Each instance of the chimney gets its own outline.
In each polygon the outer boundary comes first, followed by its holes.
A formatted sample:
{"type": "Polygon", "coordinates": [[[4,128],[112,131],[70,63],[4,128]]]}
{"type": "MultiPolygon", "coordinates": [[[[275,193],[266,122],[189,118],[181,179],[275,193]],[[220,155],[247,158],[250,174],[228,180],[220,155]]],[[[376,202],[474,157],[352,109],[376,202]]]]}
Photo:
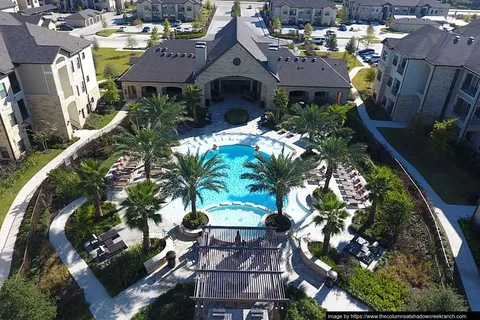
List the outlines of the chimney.
{"type": "Polygon", "coordinates": [[[206,42],[202,41],[197,41],[195,47],[196,68],[197,73],[198,72],[205,66],[206,62],[207,55],[206,42]]]}
{"type": "Polygon", "coordinates": [[[278,45],[273,44],[269,44],[268,49],[268,58],[267,56],[268,66],[269,70],[275,74],[277,74],[278,64],[278,58],[279,50],[278,45]]]}

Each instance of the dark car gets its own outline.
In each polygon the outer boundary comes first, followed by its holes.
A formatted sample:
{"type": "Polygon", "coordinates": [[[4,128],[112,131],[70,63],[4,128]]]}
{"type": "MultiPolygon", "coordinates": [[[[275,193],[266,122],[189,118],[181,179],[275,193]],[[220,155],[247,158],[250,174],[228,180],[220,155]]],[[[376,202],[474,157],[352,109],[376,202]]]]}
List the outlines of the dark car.
{"type": "Polygon", "coordinates": [[[351,26],[352,24],[352,22],[350,21],[345,21],[343,22],[340,23],[347,26],[351,26]]]}
{"type": "Polygon", "coordinates": [[[120,15],[123,13],[119,10],[117,10],[116,13],[116,15],[120,15]]]}
{"type": "Polygon", "coordinates": [[[382,20],[378,23],[381,25],[386,25],[387,23],[387,21],[386,20],[382,20]]]}
{"type": "Polygon", "coordinates": [[[299,24],[297,28],[299,29],[297,30],[302,30],[306,27],[302,24],[299,24]]]}
{"type": "Polygon", "coordinates": [[[73,31],[74,29],[74,27],[68,24],[63,24],[58,27],[60,31],[73,31]]]}
{"type": "Polygon", "coordinates": [[[360,50],[356,53],[361,56],[365,54],[375,52],[375,50],[370,48],[368,48],[360,50]]]}
{"type": "Polygon", "coordinates": [[[342,24],[338,27],[339,32],[340,31],[347,31],[347,29],[346,25],[342,24]]]}
{"type": "Polygon", "coordinates": [[[151,28],[147,26],[148,27],[144,27],[142,31],[143,32],[150,32],[151,30],[151,28]]]}
{"type": "Polygon", "coordinates": [[[66,18],[61,16],[59,16],[56,21],[59,22],[65,22],[66,20],[66,18]]]}

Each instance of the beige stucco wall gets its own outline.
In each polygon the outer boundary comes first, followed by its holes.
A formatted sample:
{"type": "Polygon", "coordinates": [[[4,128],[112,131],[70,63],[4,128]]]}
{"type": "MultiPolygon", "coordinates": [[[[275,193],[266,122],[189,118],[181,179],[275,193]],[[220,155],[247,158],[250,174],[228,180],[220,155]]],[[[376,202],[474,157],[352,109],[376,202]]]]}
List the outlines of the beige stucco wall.
{"type": "Polygon", "coordinates": [[[278,17],[283,24],[289,24],[291,19],[295,20],[295,23],[299,23],[299,19],[304,23],[308,21],[313,24],[317,25],[328,26],[334,25],[336,20],[336,8],[326,7],[321,9],[305,8],[291,7],[286,5],[279,7],[273,7],[271,10],[271,19],[278,17]],[[296,9],[296,15],[290,15],[290,9],[296,9]],[[316,15],[316,11],[321,11],[321,15],[316,15]],[[303,9],[303,13],[300,13],[300,9],[303,9]],[[307,14],[307,10],[309,10],[311,14],[307,14]],[[284,12],[288,12],[285,14],[284,12]]]}
{"type": "Polygon", "coordinates": [[[280,84],[277,88],[286,90],[287,92],[296,91],[303,91],[307,92],[308,98],[307,103],[312,103],[314,99],[316,92],[326,92],[326,98],[336,100],[338,92],[342,92],[342,99],[337,103],[343,104],[347,104],[350,89],[346,88],[339,89],[339,88],[314,87],[307,87],[287,86],[283,86],[280,84]]]}
{"type": "Polygon", "coordinates": [[[162,94],[162,89],[169,87],[176,87],[182,89],[182,94],[184,94],[188,85],[193,85],[193,83],[181,83],[159,82],[128,82],[122,81],[122,87],[123,95],[124,99],[137,99],[142,97],[141,92],[141,88],[146,86],[155,87],[157,91],[157,94],[162,94]],[[129,96],[128,91],[129,86],[135,87],[136,91],[136,96],[129,96]]]}

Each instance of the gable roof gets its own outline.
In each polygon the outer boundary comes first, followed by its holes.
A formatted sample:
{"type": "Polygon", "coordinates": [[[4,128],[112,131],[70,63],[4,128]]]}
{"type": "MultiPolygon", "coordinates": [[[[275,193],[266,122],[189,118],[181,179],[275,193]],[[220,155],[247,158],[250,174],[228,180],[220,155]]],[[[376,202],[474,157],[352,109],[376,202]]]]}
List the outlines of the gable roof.
{"type": "Polygon", "coordinates": [[[66,19],[81,19],[86,20],[92,17],[94,17],[101,14],[101,12],[91,9],[84,9],[86,10],[82,10],[74,14],[68,16],[66,19]]]}
{"type": "Polygon", "coordinates": [[[14,63],[44,63],[48,64],[53,63],[59,51],[63,51],[69,54],[73,54],[90,45],[91,41],[71,36],[68,34],[47,29],[27,21],[33,17],[27,18],[18,14],[13,14],[0,12],[0,33],[3,43],[0,42],[0,70],[3,72],[10,71],[14,63]]]}
{"type": "Polygon", "coordinates": [[[57,8],[55,5],[51,4],[47,4],[39,7],[34,7],[26,9],[21,11],[22,13],[30,15],[34,15],[45,12],[51,11],[57,8]]]}
{"type": "Polygon", "coordinates": [[[201,4],[201,0],[139,0],[141,1],[137,1],[137,3],[150,2],[148,3],[157,4],[183,4],[189,2],[191,2],[195,4],[201,4]]]}
{"type": "Polygon", "coordinates": [[[5,9],[14,8],[16,5],[10,0],[0,0],[0,10],[5,9]]]}
{"type": "Polygon", "coordinates": [[[272,7],[280,7],[286,5],[290,7],[299,8],[306,8],[321,9],[327,7],[336,8],[335,4],[327,0],[270,0],[272,7]]]}
{"type": "Polygon", "coordinates": [[[394,24],[398,24],[403,25],[403,24],[408,25],[426,25],[439,26],[439,23],[425,18],[412,18],[408,17],[410,18],[404,18],[396,19],[394,20],[394,24]]]}
{"type": "Polygon", "coordinates": [[[366,6],[379,6],[388,5],[402,7],[414,7],[419,6],[417,7],[429,6],[433,8],[450,8],[450,5],[446,3],[442,3],[436,0],[354,0],[350,3],[355,3],[366,6]]]}

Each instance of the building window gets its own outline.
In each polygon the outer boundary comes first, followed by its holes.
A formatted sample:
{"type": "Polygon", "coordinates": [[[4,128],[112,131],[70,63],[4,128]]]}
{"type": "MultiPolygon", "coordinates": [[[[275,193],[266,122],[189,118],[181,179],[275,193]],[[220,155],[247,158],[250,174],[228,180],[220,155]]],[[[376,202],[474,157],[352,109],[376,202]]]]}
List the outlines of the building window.
{"type": "Polygon", "coordinates": [[[83,119],[85,119],[85,113],[84,109],[81,109],[81,111],[83,119]]]}
{"type": "Polygon", "coordinates": [[[401,75],[403,75],[407,60],[406,59],[402,57],[401,60],[399,67],[397,68],[397,72],[401,75]]]}
{"type": "Polygon", "coordinates": [[[396,55],[394,55],[393,61],[393,65],[396,66],[397,66],[398,62],[398,56],[396,55]]]}
{"type": "Polygon", "coordinates": [[[21,99],[17,101],[18,106],[22,117],[23,121],[29,118],[30,115],[29,114],[23,99],[21,99]]]}
{"type": "Polygon", "coordinates": [[[411,7],[410,9],[410,13],[412,14],[415,13],[415,7],[411,7]]]}
{"type": "Polygon", "coordinates": [[[393,94],[396,95],[398,94],[400,85],[400,81],[397,79],[395,79],[395,80],[392,91],[393,94]]]}
{"type": "Polygon", "coordinates": [[[382,100],[382,104],[385,108],[387,103],[387,98],[385,97],[384,96],[382,100]]]}
{"type": "Polygon", "coordinates": [[[299,9],[299,14],[303,14],[304,13],[304,9],[299,9]]]}
{"type": "Polygon", "coordinates": [[[290,9],[289,14],[292,15],[296,15],[296,9],[290,9]]]}
{"type": "Polygon", "coordinates": [[[378,69],[377,76],[377,80],[380,81],[381,81],[382,76],[382,72],[379,70],[378,69]]]}
{"type": "Polygon", "coordinates": [[[82,59],[85,59],[85,54],[86,53],[82,52],[82,59]]]}
{"type": "Polygon", "coordinates": [[[392,100],[388,99],[389,102],[388,103],[387,111],[390,115],[392,113],[394,106],[394,102],[392,100]]]}
{"type": "Polygon", "coordinates": [[[315,16],[321,16],[322,14],[322,10],[316,10],[315,12],[315,16]]]}
{"type": "Polygon", "coordinates": [[[10,158],[10,154],[9,156],[8,149],[6,147],[0,146],[0,153],[2,157],[2,158],[6,159],[10,158]]]}
{"type": "Polygon", "coordinates": [[[239,66],[241,64],[241,60],[239,58],[235,58],[233,59],[233,63],[235,66],[239,66]]]}
{"type": "Polygon", "coordinates": [[[475,97],[476,94],[479,86],[479,78],[471,73],[468,73],[462,85],[461,90],[467,94],[472,97],[475,97]]]}
{"type": "Polygon", "coordinates": [[[8,94],[8,93],[4,84],[5,83],[0,83],[0,98],[5,98],[8,94]]]}
{"type": "Polygon", "coordinates": [[[186,7],[186,11],[189,12],[193,11],[192,10],[192,7],[186,7]]]}
{"type": "Polygon", "coordinates": [[[78,85],[76,87],[78,96],[80,96],[80,91],[78,85]]]}
{"type": "Polygon", "coordinates": [[[9,114],[8,117],[11,127],[13,127],[19,123],[17,121],[15,115],[13,112],[9,114]]]}
{"type": "Polygon", "coordinates": [[[284,9],[283,12],[284,15],[287,15],[288,14],[288,10],[286,9],[284,9]]]}
{"type": "Polygon", "coordinates": [[[464,100],[460,97],[458,97],[456,102],[452,110],[452,113],[461,120],[464,121],[470,111],[471,105],[464,100]]]}
{"type": "Polygon", "coordinates": [[[383,48],[382,55],[382,60],[386,61],[387,55],[387,51],[384,49],[383,48]]]}
{"type": "Polygon", "coordinates": [[[89,75],[86,76],[86,81],[89,82],[90,78],[89,79],[89,75]]]}
{"type": "Polygon", "coordinates": [[[85,82],[83,80],[82,82],[82,92],[85,92],[86,90],[85,82]]]}
{"type": "Polygon", "coordinates": [[[324,16],[330,16],[330,12],[326,12],[325,11],[324,16]]]}
{"type": "Polygon", "coordinates": [[[26,149],[24,141],[22,139],[18,141],[17,144],[18,148],[20,151],[21,152],[27,151],[26,150],[26,149]]]}
{"type": "Polygon", "coordinates": [[[16,76],[15,72],[13,72],[8,75],[8,76],[13,93],[15,94],[21,91],[20,83],[19,82],[16,76]]]}
{"type": "Polygon", "coordinates": [[[77,69],[80,69],[80,57],[77,56],[77,60],[76,58],[77,62],[77,69]]]}
{"type": "Polygon", "coordinates": [[[71,61],[71,69],[73,73],[75,70],[73,61],[71,61]]]}
{"type": "Polygon", "coordinates": [[[387,83],[388,88],[389,86],[390,88],[393,82],[393,79],[390,75],[387,83]]]}
{"type": "Polygon", "coordinates": [[[311,14],[311,10],[307,10],[306,12],[307,14],[311,14]]]}

